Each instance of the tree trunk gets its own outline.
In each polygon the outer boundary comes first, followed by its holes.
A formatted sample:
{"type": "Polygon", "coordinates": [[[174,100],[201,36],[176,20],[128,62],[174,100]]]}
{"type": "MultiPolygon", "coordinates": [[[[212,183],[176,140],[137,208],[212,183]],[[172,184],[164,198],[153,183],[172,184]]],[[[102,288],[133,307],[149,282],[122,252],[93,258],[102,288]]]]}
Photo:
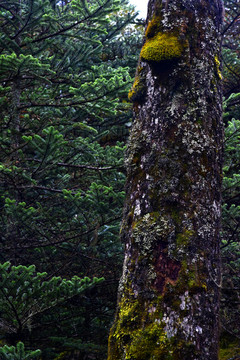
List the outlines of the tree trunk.
{"type": "Polygon", "coordinates": [[[223,140],[220,58],[221,39],[220,32],[223,10],[221,0],[149,0],[145,40],[141,53],[135,81],[128,97],[134,102],[135,116],[127,151],[127,191],[121,235],[126,245],[123,273],[119,288],[118,310],[110,335],[108,360],[151,360],[155,359],[216,360],[218,355],[220,266],[219,251],[219,236],[221,209],[222,144],[223,140]]]}

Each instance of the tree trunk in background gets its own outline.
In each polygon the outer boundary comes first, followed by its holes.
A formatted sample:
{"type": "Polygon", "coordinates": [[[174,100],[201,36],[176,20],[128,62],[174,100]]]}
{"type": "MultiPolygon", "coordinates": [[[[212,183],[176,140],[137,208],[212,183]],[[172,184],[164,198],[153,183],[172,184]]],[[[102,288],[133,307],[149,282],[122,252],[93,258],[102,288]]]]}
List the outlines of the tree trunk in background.
{"type": "Polygon", "coordinates": [[[141,53],[135,81],[129,95],[134,104],[135,118],[128,145],[127,162],[127,191],[121,236],[126,245],[123,273],[119,288],[118,310],[110,335],[108,360],[151,360],[155,359],[216,360],[218,355],[220,264],[219,253],[219,231],[220,227],[222,147],[223,141],[220,59],[220,32],[223,10],[221,0],[149,0],[145,41],[141,53]]]}

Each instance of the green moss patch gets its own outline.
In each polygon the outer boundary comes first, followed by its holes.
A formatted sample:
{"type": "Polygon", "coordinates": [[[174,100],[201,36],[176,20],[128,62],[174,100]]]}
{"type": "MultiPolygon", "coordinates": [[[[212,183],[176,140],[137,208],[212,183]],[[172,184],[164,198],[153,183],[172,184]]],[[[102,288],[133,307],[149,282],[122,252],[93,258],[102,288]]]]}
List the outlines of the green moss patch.
{"type": "Polygon", "coordinates": [[[217,54],[214,58],[215,68],[215,72],[219,80],[222,80],[223,78],[223,77],[220,70],[220,62],[218,57],[217,54]]]}
{"type": "Polygon", "coordinates": [[[134,82],[132,87],[128,94],[128,99],[133,102],[135,101],[139,101],[144,98],[146,92],[146,88],[145,79],[144,79],[139,75],[137,75],[134,82]]]}
{"type": "Polygon", "coordinates": [[[226,348],[224,348],[220,349],[219,356],[219,360],[227,360],[231,358],[233,358],[238,355],[240,359],[240,346],[239,341],[237,342],[232,343],[226,348]]]}
{"type": "Polygon", "coordinates": [[[141,59],[149,62],[153,62],[172,61],[180,58],[184,50],[184,44],[179,40],[177,36],[172,34],[166,33],[159,33],[155,36],[147,40],[142,49],[140,55],[141,59]]]}
{"type": "Polygon", "coordinates": [[[143,329],[139,329],[138,331],[134,332],[132,340],[128,349],[126,359],[135,359],[140,360],[155,359],[166,358],[164,359],[171,358],[166,357],[169,353],[168,349],[169,345],[169,340],[168,342],[167,336],[158,322],[155,322],[150,324],[143,329]]]}
{"type": "Polygon", "coordinates": [[[148,305],[145,309],[146,304],[142,303],[137,299],[126,300],[124,297],[120,303],[119,316],[117,324],[111,331],[109,342],[112,349],[111,359],[117,360],[121,357],[117,357],[122,353],[122,346],[124,349],[125,359],[138,360],[165,359],[170,359],[169,354],[169,340],[163,328],[164,325],[157,318],[157,312],[152,313],[148,311],[148,305]]]}
{"type": "Polygon", "coordinates": [[[160,15],[154,15],[152,19],[148,24],[145,35],[148,38],[154,37],[160,30],[162,25],[161,24],[162,16],[160,15]]]}

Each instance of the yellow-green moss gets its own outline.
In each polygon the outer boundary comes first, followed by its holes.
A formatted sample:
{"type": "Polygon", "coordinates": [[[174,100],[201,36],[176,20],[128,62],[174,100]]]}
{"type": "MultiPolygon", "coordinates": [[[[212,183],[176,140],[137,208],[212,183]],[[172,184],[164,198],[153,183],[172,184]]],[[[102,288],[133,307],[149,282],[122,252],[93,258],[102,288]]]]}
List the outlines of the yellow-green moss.
{"type": "Polygon", "coordinates": [[[119,317],[121,326],[128,327],[132,328],[133,323],[135,323],[138,321],[139,313],[139,305],[137,300],[131,301],[126,301],[126,300],[121,302],[119,313],[119,317]]]}
{"type": "Polygon", "coordinates": [[[146,91],[146,87],[144,78],[141,77],[141,75],[137,75],[135,78],[135,80],[131,89],[128,94],[128,99],[133,102],[139,100],[144,97],[146,91]]]}
{"type": "Polygon", "coordinates": [[[148,325],[143,329],[139,329],[133,333],[132,340],[129,347],[127,349],[126,359],[135,359],[140,360],[155,359],[159,359],[163,356],[168,355],[169,351],[168,349],[169,343],[166,333],[162,328],[162,326],[156,321],[148,325]]]}
{"type": "Polygon", "coordinates": [[[124,297],[120,304],[118,324],[111,331],[109,342],[112,349],[114,348],[115,355],[111,353],[111,360],[119,359],[118,354],[122,353],[121,348],[124,345],[125,359],[138,360],[143,360],[158,359],[169,353],[169,348],[168,350],[169,342],[166,333],[163,329],[163,326],[158,319],[154,319],[157,315],[155,312],[152,314],[148,312],[148,306],[147,308],[136,299],[126,299],[124,297]]]}
{"type": "Polygon", "coordinates": [[[145,35],[148,38],[154,37],[161,29],[161,24],[162,16],[160,15],[154,15],[152,19],[148,24],[145,35]]]}
{"type": "Polygon", "coordinates": [[[190,294],[201,293],[206,292],[207,290],[206,279],[204,275],[205,274],[200,273],[194,265],[188,265],[186,261],[182,260],[181,264],[181,268],[178,280],[176,287],[175,292],[181,294],[184,290],[188,290],[190,294]]]}
{"type": "Polygon", "coordinates": [[[181,57],[184,50],[184,43],[179,40],[177,36],[169,33],[158,33],[158,34],[146,41],[141,51],[140,56],[142,60],[149,62],[153,62],[170,61],[178,59],[181,57]]]}
{"type": "Polygon", "coordinates": [[[219,357],[219,359],[222,360],[227,360],[236,356],[237,355],[239,355],[240,357],[240,347],[239,340],[235,340],[234,342],[229,343],[221,348],[220,346],[219,357]]]}
{"type": "MultiPolygon", "coordinates": [[[[109,353],[108,360],[118,360],[124,356],[124,360],[155,360],[159,359],[166,360],[182,360],[182,354],[191,356],[195,353],[197,359],[198,353],[192,341],[189,341],[179,338],[177,334],[172,334],[170,337],[163,318],[163,302],[169,304],[169,307],[178,313],[182,301],[181,297],[188,288],[191,295],[191,286],[195,287],[199,293],[200,288],[204,288],[205,284],[200,282],[199,278],[194,269],[189,269],[187,264],[183,265],[182,274],[175,285],[175,296],[171,290],[173,285],[168,284],[168,289],[164,295],[157,295],[151,302],[140,297],[135,297],[130,285],[127,286],[128,289],[119,304],[118,316],[111,330],[109,340],[109,353]],[[192,282],[188,285],[187,281],[192,282]]],[[[181,313],[184,313],[182,308],[181,313]]],[[[181,323],[181,316],[179,319],[181,323]]]]}
{"type": "Polygon", "coordinates": [[[165,329],[165,323],[161,321],[162,316],[157,309],[151,313],[149,307],[144,308],[144,304],[138,304],[136,299],[136,303],[129,306],[125,300],[121,305],[124,309],[120,311],[120,318],[111,331],[109,339],[109,352],[108,360],[119,360],[124,352],[124,359],[129,360],[155,360],[159,359],[168,360],[182,360],[182,350],[189,352],[189,357],[194,350],[193,343],[182,340],[178,340],[173,336],[169,338],[165,329]],[[136,309],[140,317],[136,323],[132,315],[136,313],[136,309]],[[129,326],[128,321],[132,321],[132,326],[129,326]],[[126,319],[128,324],[126,327],[126,319]]]}
{"type": "Polygon", "coordinates": [[[187,246],[190,242],[192,237],[193,237],[195,233],[194,231],[185,229],[183,232],[178,234],[176,238],[176,242],[177,246],[184,247],[182,246],[187,246]]]}
{"type": "Polygon", "coordinates": [[[217,55],[214,57],[215,69],[217,77],[221,80],[223,79],[223,77],[220,70],[220,62],[218,57],[217,55]]]}
{"type": "Polygon", "coordinates": [[[65,351],[61,353],[55,358],[53,359],[56,360],[64,360],[65,359],[68,354],[69,356],[69,352],[65,351]]]}

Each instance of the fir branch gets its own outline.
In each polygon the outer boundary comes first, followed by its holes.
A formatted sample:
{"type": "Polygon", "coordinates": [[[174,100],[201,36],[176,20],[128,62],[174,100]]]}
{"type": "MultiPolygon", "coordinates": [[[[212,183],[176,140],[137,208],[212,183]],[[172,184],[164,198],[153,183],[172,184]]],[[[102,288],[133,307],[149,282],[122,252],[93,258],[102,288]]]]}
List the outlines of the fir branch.
{"type": "MultiPolygon", "coordinates": [[[[49,163],[52,165],[56,165],[70,168],[83,169],[100,171],[117,169],[121,169],[122,167],[112,165],[110,166],[104,166],[106,167],[88,165],[84,164],[78,165],[67,163],[57,162],[59,163],[49,163]]],[[[30,158],[25,159],[28,161],[40,162],[38,163],[42,162],[41,160],[30,158]]]]}
{"type": "MultiPolygon", "coordinates": [[[[105,3],[95,10],[95,12],[91,13],[87,16],[80,20],[76,22],[75,22],[67,27],[63,28],[56,32],[52,34],[46,35],[36,39],[32,40],[30,43],[31,44],[43,41],[49,39],[50,39],[63,34],[63,33],[73,29],[82,23],[84,23],[88,20],[95,17],[99,12],[102,8],[103,9],[110,0],[107,0],[106,3],[105,3]]],[[[21,48],[25,46],[29,45],[29,43],[23,43],[20,46],[21,48]]]]}
{"type": "Polygon", "coordinates": [[[232,20],[224,29],[221,34],[223,37],[226,33],[233,25],[239,18],[240,20],[240,13],[237,13],[237,14],[232,20]]]}

